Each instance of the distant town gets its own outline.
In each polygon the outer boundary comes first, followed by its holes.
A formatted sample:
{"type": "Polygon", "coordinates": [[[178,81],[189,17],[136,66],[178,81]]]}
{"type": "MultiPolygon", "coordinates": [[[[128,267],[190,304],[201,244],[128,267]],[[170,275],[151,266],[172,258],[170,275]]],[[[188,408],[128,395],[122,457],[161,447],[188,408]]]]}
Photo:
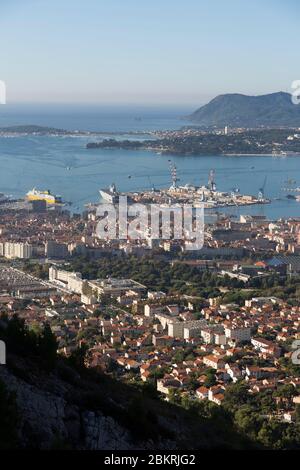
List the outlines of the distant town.
{"type": "Polygon", "coordinates": [[[196,127],[185,127],[176,131],[159,131],[154,133],[155,139],[147,140],[131,140],[103,139],[97,142],[91,142],[87,144],[87,149],[94,149],[101,148],[108,149],[115,148],[131,150],[151,150],[161,154],[170,155],[268,155],[275,156],[300,155],[300,135],[299,128],[284,128],[280,129],[264,128],[259,129],[237,128],[231,128],[227,126],[223,128],[208,129],[196,127]]]}

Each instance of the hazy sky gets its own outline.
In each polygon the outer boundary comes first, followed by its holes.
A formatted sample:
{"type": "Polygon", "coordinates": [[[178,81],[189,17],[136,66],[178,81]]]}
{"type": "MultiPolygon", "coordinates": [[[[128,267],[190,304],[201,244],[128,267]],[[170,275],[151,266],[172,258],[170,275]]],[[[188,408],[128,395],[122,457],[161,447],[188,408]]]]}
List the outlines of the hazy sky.
{"type": "Polygon", "coordinates": [[[300,28],[300,5],[298,0],[79,0],[0,0],[0,78],[7,83],[7,100],[11,102],[55,102],[148,103],[201,104],[217,94],[231,92],[258,94],[281,90],[290,91],[291,80],[300,79],[299,50],[300,28]]]}

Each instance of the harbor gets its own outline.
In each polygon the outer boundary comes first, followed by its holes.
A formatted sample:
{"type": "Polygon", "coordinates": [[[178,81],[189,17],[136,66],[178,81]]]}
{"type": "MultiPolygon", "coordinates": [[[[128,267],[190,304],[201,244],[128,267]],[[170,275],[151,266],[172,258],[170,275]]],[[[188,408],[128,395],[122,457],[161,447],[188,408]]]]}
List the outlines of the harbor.
{"type": "MultiPolygon", "coordinates": [[[[120,196],[126,196],[131,203],[156,204],[161,204],[165,205],[172,204],[188,204],[195,207],[200,206],[206,209],[213,209],[225,207],[236,206],[236,207],[271,203],[270,199],[265,197],[264,192],[265,181],[263,187],[260,188],[257,196],[244,194],[241,193],[239,188],[233,188],[231,192],[222,191],[218,190],[215,180],[215,170],[211,169],[208,176],[208,181],[207,185],[198,185],[188,184],[180,185],[176,165],[172,163],[170,167],[171,185],[166,188],[156,189],[154,185],[148,190],[121,192],[118,191],[115,184],[111,184],[109,188],[99,189],[100,197],[102,201],[116,204],[120,196]]],[[[91,207],[88,203],[87,207],[91,207]]]]}
{"type": "Polygon", "coordinates": [[[192,197],[197,205],[203,198],[206,207],[218,208],[224,212],[237,214],[245,211],[249,214],[263,213],[271,219],[277,219],[288,214],[295,217],[299,215],[299,203],[296,198],[291,200],[287,195],[298,195],[292,188],[300,186],[300,169],[295,157],[275,158],[260,156],[246,156],[242,157],[213,155],[205,156],[172,156],[158,155],[150,151],[131,152],[123,150],[107,150],[99,149],[91,153],[84,149],[85,137],[72,138],[68,136],[62,137],[35,136],[34,139],[23,137],[14,138],[14,149],[11,155],[11,139],[0,138],[2,149],[1,162],[3,170],[0,176],[0,191],[14,201],[19,200],[25,205],[24,197],[33,188],[43,191],[49,188],[54,195],[61,194],[63,201],[71,201],[67,208],[72,212],[80,213],[86,209],[86,204],[99,202],[99,189],[107,190],[111,182],[115,182],[117,193],[132,194],[134,198],[148,197],[168,200],[173,197],[186,195],[187,200],[192,197]],[[168,191],[172,185],[169,158],[176,166],[179,179],[176,184],[177,190],[168,191]],[[215,169],[216,191],[207,191],[209,171],[215,169]],[[260,189],[264,190],[264,198],[271,202],[261,204],[260,189]],[[290,179],[296,180],[296,184],[290,184],[290,179]],[[264,188],[264,179],[267,174],[267,181],[264,188]],[[226,193],[225,199],[221,193],[226,193]],[[283,187],[289,190],[283,191],[283,187]]]}

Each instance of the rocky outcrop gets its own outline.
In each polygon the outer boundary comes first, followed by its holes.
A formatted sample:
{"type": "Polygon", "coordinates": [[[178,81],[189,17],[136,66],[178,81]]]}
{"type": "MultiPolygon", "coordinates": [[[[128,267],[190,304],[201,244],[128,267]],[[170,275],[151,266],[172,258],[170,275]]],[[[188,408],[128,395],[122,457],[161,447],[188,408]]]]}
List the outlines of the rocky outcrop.
{"type": "Polygon", "coordinates": [[[45,449],[108,450],[165,450],[187,449],[185,450],[220,448],[244,448],[248,443],[233,427],[222,411],[217,408],[213,410],[214,417],[203,416],[196,410],[183,408],[159,399],[150,388],[138,388],[123,383],[111,377],[92,370],[74,368],[73,362],[59,357],[49,371],[50,364],[44,362],[43,358],[31,355],[9,354],[6,365],[0,366],[0,390],[5,390],[0,397],[0,433],[9,428],[6,448],[45,449]],[[8,420],[3,419],[3,412],[6,408],[8,420]],[[14,400],[7,392],[14,393],[14,400]]]}
{"type": "MultiPolygon", "coordinates": [[[[154,449],[160,446],[150,440],[145,442],[135,442],[130,432],[113,418],[105,415],[100,411],[92,411],[81,407],[72,402],[70,398],[74,393],[73,387],[59,379],[49,377],[41,377],[39,384],[33,383],[36,379],[26,380],[17,376],[6,366],[0,366],[0,379],[5,385],[8,391],[15,393],[16,401],[20,416],[20,422],[18,428],[20,446],[24,448],[37,448],[41,449],[62,448],[68,448],[92,450],[109,450],[154,449]]],[[[175,442],[163,442],[162,447],[175,448],[175,442]]]]}

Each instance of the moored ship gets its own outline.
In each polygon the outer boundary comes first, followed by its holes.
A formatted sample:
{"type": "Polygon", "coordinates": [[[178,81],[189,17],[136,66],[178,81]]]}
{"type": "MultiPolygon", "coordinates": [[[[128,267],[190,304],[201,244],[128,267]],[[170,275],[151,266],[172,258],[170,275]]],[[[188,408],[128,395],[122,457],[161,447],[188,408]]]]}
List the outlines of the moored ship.
{"type": "Polygon", "coordinates": [[[101,198],[107,202],[111,203],[113,204],[118,202],[119,197],[119,193],[117,191],[116,186],[113,182],[109,187],[110,188],[100,189],[99,191],[101,198]]]}
{"type": "Polygon", "coordinates": [[[26,199],[29,201],[38,200],[42,201],[46,201],[47,204],[62,204],[62,200],[61,196],[53,195],[51,194],[50,190],[38,190],[35,188],[31,189],[26,195],[26,199]]]}

